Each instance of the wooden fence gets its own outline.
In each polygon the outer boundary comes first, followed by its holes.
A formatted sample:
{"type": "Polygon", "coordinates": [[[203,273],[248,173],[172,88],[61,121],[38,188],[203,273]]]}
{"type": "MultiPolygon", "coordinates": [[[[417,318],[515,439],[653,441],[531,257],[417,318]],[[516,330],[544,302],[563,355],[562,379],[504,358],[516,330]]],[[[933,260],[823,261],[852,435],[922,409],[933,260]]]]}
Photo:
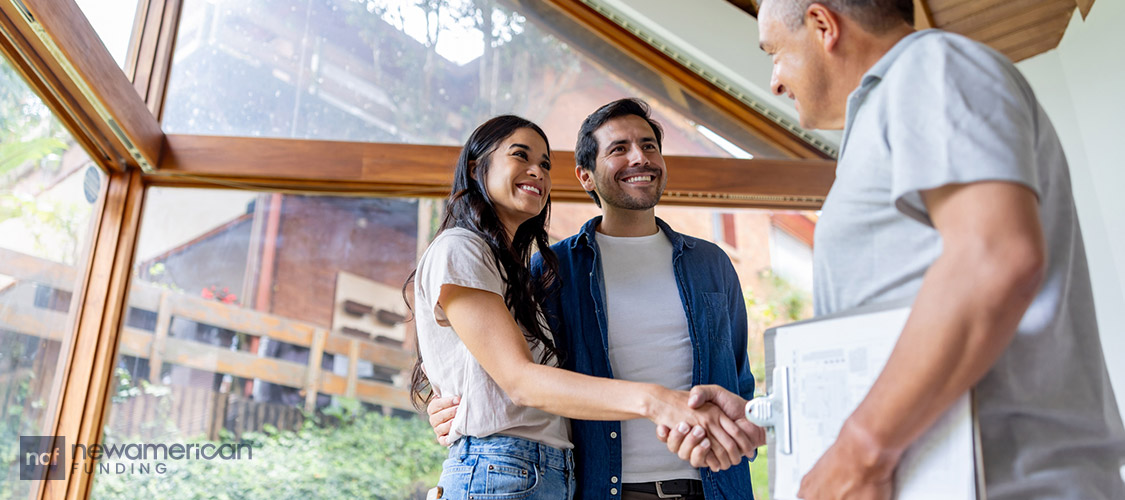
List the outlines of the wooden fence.
{"type": "MultiPolygon", "coordinates": [[[[156,313],[156,326],[153,332],[126,326],[120,333],[119,353],[149,360],[149,382],[159,385],[162,366],[166,363],[302,389],[305,410],[314,411],[317,393],[353,398],[383,407],[413,411],[403,375],[397,385],[359,378],[359,362],[364,361],[381,368],[408,374],[415,360],[412,352],[363,339],[331,334],[328,330],[310,324],[156,287],[139,281],[133,281],[128,306],[156,313]],[[304,364],[168,336],[174,317],[307,348],[309,352],[308,362],[304,364]],[[347,375],[340,375],[320,368],[324,353],[344,356],[348,361],[347,375]]],[[[69,325],[66,313],[37,307],[32,303],[0,302],[0,329],[62,343],[69,338],[69,325]]],[[[76,271],[71,267],[0,248],[0,273],[16,280],[9,288],[28,282],[37,283],[69,293],[77,281],[76,271]]]]}

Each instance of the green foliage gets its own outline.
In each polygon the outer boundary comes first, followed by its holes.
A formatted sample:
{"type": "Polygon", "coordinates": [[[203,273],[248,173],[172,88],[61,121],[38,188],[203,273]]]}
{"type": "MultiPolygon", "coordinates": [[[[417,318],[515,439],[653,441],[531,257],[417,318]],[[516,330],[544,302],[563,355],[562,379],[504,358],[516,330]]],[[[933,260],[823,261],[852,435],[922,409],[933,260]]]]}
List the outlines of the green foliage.
{"type": "Polygon", "coordinates": [[[7,173],[19,167],[30,163],[38,165],[46,159],[55,158],[66,149],[71,141],[65,129],[49,109],[6,61],[0,59],[0,180],[7,173]]]}
{"type": "Polygon", "coordinates": [[[5,411],[0,416],[0,474],[0,498],[25,498],[30,493],[33,482],[18,480],[19,470],[18,464],[19,440],[20,435],[42,435],[37,419],[30,415],[24,415],[24,407],[29,406],[33,409],[42,408],[44,403],[41,399],[31,400],[33,396],[30,389],[36,374],[30,370],[25,370],[22,375],[6,385],[0,385],[0,401],[7,394],[10,398],[5,411]]]}
{"type": "Polygon", "coordinates": [[[748,351],[752,373],[757,384],[757,393],[761,394],[765,390],[764,333],[767,328],[811,317],[812,313],[812,301],[809,293],[796,288],[785,279],[766,269],[758,273],[758,287],[745,290],[744,295],[748,317],[749,331],[748,351]]]}
{"type": "Polygon", "coordinates": [[[83,200],[53,200],[38,198],[25,194],[12,194],[0,193],[0,222],[20,218],[27,233],[35,242],[35,254],[40,257],[72,265],[76,262],[81,238],[80,234],[87,226],[92,207],[83,200]]]}
{"type": "Polygon", "coordinates": [[[786,280],[767,269],[758,273],[761,286],[756,294],[754,290],[746,290],[744,294],[748,314],[750,321],[763,330],[781,322],[789,322],[798,320],[808,317],[811,298],[807,292],[795,288],[786,280]]]}
{"type": "Polygon", "coordinates": [[[68,148],[67,143],[56,137],[42,137],[20,142],[13,142],[0,145],[0,176],[28,162],[36,162],[51,155],[60,154],[68,148]]]}
{"type": "Polygon", "coordinates": [[[759,449],[758,457],[750,465],[751,479],[753,487],[754,500],[769,500],[768,463],[769,465],[768,447],[764,446],[759,449]]]}
{"type": "MultiPolygon", "coordinates": [[[[758,274],[758,286],[754,289],[747,289],[744,293],[748,317],[750,342],[748,346],[751,369],[757,383],[756,394],[765,394],[765,369],[763,336],[766,329],[783,324],[811,317],[811,298],[807,292],[796,288],[786,280],[767,269],[758,274]]],[[[769,500],[768,465],[768,448],[762,447],[759,451],[759,456],[751,465],[751,476],[755,500],[769,500]]]]}
{"type": "Polygon", "coordinates": [[[0,222],[18,219],[21,224],[8,228],[18,235],[28,235],[34,240],[36,256],[69,264],[75,264],[80,246],[80,234],[85,229],[92,207],[82,199],[70,200],[52,200],[37,194],[57,179],[39,176],[44,172],[58,173],[61,163],[61,156],[74,142],[62,124],[6,61],[0,60],[0,222]]]}
{"type": "MultiPolygon", "coordinates": [[[[320,426],[310,419],[299,431],[281,431],[268,427],[261,432],[244,434],[242,442],[252,445],[252,457],[235,460],[168,460],[165,474],[97,473],[94,485],[93,499],[167,498],[243,500],[275,500],[281,498],[349,499],[359,498],[406,499],[436,483],[446,449],[436,444],[430,427],[418,418],[406,419],[387,417],[375,412],[362,412],[358,403],[346,403],[328,412],[340,421],[338,427],[320,426]]],[[[204,440],[192,440],[198,446],[209,442],[204,440]]],[[[231,443],[229,436],[223,441],[231,443]]]]}

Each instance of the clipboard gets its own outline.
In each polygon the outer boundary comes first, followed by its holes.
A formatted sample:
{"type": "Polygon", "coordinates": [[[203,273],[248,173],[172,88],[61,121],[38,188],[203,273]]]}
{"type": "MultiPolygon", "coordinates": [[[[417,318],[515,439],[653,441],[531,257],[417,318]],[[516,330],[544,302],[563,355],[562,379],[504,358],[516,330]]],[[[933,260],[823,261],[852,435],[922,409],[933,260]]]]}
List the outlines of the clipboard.
{"type": "MultiPolygon", "coordinates": [[[[746,403],[747,419],[767,429],[771,498],[780,500],[795,499],[800,480],[835,439],[843,422],[865,396],[886,362],[909,315],[912,301],[897,301],[863,307],[768,329],[764,334],[767,394],[746,403]]],[[[964,395],[925,433],[906,451],[895,473],[895,498],[901,500],[983,500],[985,496],[983,463],[973,394],[969,392],[964,395]]]]}

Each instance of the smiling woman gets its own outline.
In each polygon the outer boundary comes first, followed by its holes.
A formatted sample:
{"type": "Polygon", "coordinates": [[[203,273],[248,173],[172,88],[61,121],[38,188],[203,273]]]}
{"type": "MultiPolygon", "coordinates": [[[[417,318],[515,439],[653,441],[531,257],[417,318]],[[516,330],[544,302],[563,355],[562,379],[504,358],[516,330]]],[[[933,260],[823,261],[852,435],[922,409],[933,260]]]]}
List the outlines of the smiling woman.
{"type": "Polygon", "coordinates": [[[540,214],[548,206],[551,187],[550,154],[545,137],[533,128],[518,128],[496,146],[495,153],[491,155],[486,169],[481,168],[480,161],[473,165],[479,170],[474,173],[474,177],[484,174],[484,183],[488,199],[496,211],[509,237],[513,239],[523,221],[540,214]]]}

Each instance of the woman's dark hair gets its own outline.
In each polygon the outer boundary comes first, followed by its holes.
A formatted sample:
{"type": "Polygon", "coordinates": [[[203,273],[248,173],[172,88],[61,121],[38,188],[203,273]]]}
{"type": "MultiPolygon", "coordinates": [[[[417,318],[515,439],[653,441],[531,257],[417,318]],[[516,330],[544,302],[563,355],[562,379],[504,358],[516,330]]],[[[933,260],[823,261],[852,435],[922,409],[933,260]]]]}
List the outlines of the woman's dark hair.
{"type": "MultiPolygon", "coordinates": [[[[438,233],[456,227],[467,229],[479,235],[487,244],[494,260],[506,283],[505,302],[532,347],[543,346],[540,364],[559,358],[559,352],[547,330],[539,320],[540,305],[558,276],[558,260],[549,247],[546,229],[551,205],[549,195],[542,211],[519,226],[515,234],[510,239],[485,188],[491,157],[502,141],[519,129],[528,128],[541,136],[550,151],[548,139],[542,129],[531,121],[512,115],[502,115],[493,118],[480,125],[469,137],[457,161],[452,188],[438,233]],[[532,279],[529,267],[530,258],[537,249],[543,261],[542,274],[538,280],[532,279]]],[[[434,396],[428,379],[422,368],[420,348],[410,382],[411,399],[420,411],[434,396]]],[[[416,268],[408,278],[403,288],[404,299],[415,277],[416,268]]]]}

